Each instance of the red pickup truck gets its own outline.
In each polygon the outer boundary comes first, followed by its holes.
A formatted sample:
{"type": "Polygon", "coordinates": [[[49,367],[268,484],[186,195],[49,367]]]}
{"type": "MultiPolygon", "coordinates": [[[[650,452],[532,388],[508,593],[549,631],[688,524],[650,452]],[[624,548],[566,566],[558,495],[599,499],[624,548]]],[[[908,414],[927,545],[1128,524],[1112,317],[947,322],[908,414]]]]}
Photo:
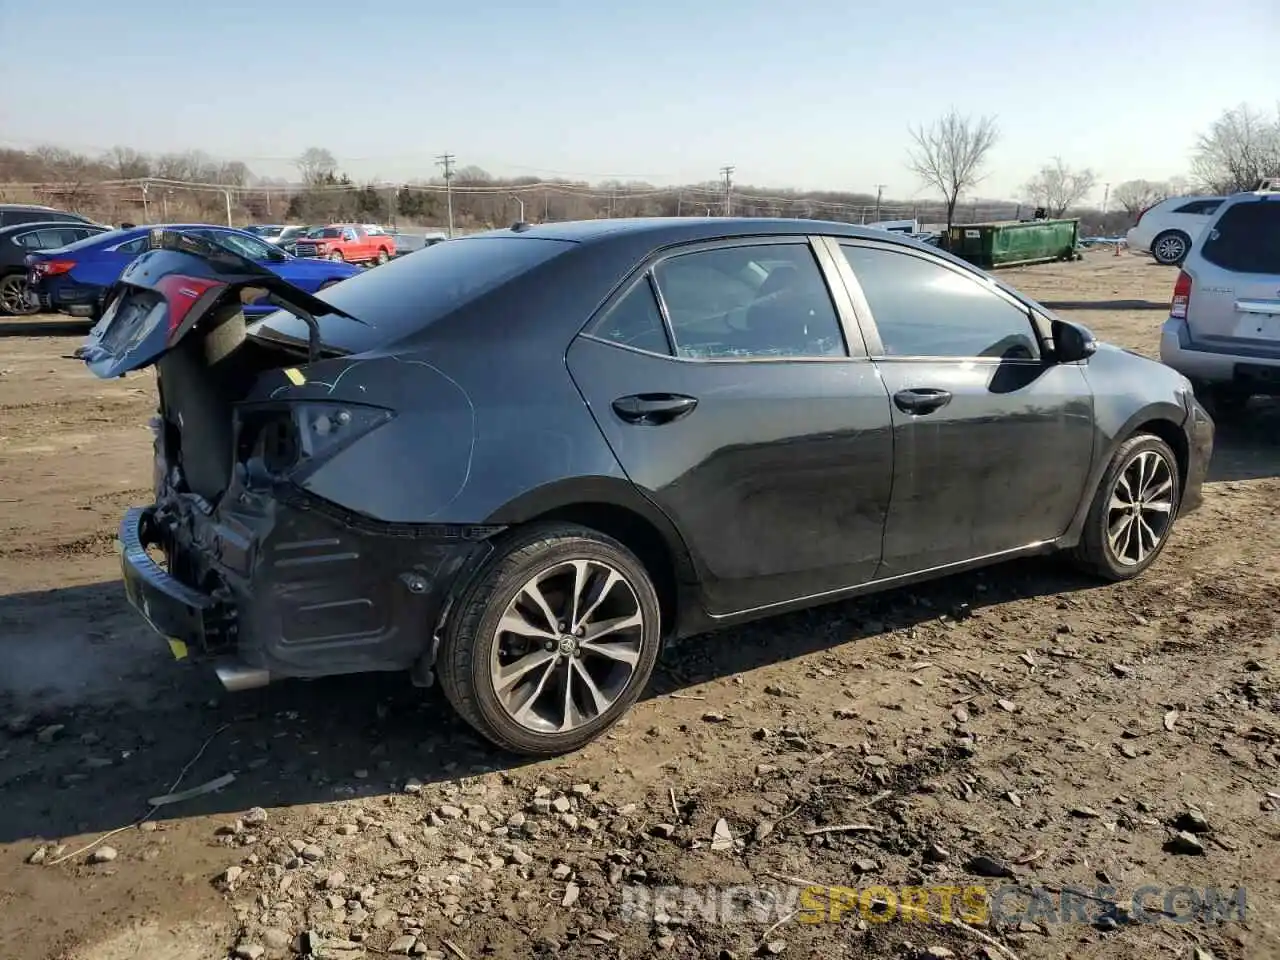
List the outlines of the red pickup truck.
{"type": "Polygon", "coordinates": [[[311,258],[325,258],[356,263],[385,263],[396,254],[395,239],[389,235],[369,232],[363,225],[338,223],[326,226],[296,241],[295,256],[311,258]]]}

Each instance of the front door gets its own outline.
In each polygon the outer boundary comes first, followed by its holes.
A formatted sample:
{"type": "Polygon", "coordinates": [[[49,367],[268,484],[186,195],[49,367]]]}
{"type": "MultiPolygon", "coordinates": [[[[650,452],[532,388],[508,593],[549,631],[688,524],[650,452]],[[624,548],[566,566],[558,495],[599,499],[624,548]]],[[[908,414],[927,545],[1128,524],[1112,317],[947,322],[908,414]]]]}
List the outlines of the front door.
{"type": "Polygon", "coordinates": [[[573,376],[627,475],[681,530],[701,575],[709,613],[725,615],[834,591],[870,579],[879,564],[892,470],[891,418],[887,395],[857,336],[852,354],[815,251],[805,238],[723,242],[664,257],[624,289],[569,350],[568,362],[573,376]]]}
{"type": "Polygon", "coordinates": [[[879,577],[890,577],[984,557],[1058,537],[1066,531],[1080,503],[1091,464],[1093,445],[1093,397],[1080,364],[1050,364],[1041,359],[1042,345],[1028,308],[988,281],[933,256],[871,243],[842,242],[839,247],[855,278],[855,302],[870,315],[869,344],[892,403],[895,445],[895,480],[879,577]]]}

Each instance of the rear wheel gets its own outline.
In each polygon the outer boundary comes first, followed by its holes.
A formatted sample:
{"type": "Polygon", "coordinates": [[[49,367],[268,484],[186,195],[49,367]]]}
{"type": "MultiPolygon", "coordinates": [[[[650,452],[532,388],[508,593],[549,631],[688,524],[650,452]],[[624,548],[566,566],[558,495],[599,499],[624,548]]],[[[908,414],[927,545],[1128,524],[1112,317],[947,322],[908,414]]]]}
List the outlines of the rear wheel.
{"type": "Polygon", "coordinates": [[[1190,239],[1185,233],[1175,230],[1170,230],[1157,235],[1153,240],[1151,246],[1151,253],[1156,262],[1165,265],[1178,265],[1183,261],[1190,247],[1190,239]]]}
{"type": "Polygon", "coordinates": [[[648,574],[638,559],[620,543],[593,530],[572,524],[534,526],[509,538],[461,596],[443,636],[435,665],[446,697],[466,721],[497,746],[525,755],[548,756],[576,750],[613,725],[638,698],[650,678],[660,645],[660,614],[657,596],[648,574]]]}
{"type": "Polygon", "coordinates": [[[389,261],[390,257],[387,250],[380,248],[377,254],[376,259],[377,264],[381,265],[389,261]]]}
{"type": "Polygon", "coordinates": [[[1166,442],[1151,434],[1141,433],[1124,442],[1116,452],[1095,494],[1080,541],[1073,553],[1074,562],[1084,570],[1112,581],[1127,580],[1141,573],[1154,562],[1164,548],[1178,511],[1181,489],[1179,470],[1176,457],[1166,442]]]}
{"type": "Polygon", "coordinates": [[[27,298],[28,288],[25,274],[15,272],[0,279],[0,311],[13,316],[28,316],[38,312],[38,307],[31,304],[27,298]]]}

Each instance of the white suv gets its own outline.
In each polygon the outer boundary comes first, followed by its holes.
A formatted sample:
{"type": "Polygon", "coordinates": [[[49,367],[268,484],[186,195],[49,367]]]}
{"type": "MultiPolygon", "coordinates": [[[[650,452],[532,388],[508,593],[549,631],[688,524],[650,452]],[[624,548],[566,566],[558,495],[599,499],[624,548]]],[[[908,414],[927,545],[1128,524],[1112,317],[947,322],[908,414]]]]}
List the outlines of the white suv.
{"type": "Polygon", "coordinates": [[[1167,198],[1143,210],[1133,228],[1127,232],[1126,241],[1130,251],[1151,255],[1159,264],[1172,265],[1180,264],[1195,241],[1225,198],[1208,196],[1183,196],[1167,198]]]}
{"type": "Polygon", "coordinates": [[[1169,317],[1161,329],[1161,361],[1189,377],[1204,402],[1217,416],[1242,408],[1251,395],[1280,395],[1280,192],[1264,190],[1234,195],[1223,200],[1208,228],[1192,246],[1176,282],[1169,317]]]}

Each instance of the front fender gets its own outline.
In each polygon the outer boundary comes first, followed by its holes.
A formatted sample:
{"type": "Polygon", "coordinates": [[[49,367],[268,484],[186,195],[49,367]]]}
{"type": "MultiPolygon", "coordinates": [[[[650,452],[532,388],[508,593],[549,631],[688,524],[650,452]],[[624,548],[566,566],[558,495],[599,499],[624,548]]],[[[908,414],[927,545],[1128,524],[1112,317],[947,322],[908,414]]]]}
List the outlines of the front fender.
{"type": "Polygon", "coordinates": [[[1188,412],[1184,406],[1171,401],[1157,401],[1144,405],[1121,422],[1107,416],[1107,411],[1099,411],[1096,422],[1095,451],[1093,466],[1071,525],[1061,540],[1061,546],[1072,546],[1078,541],[1097,490],[1119,447],[1147,424],[1158,421],[1180,432],[1184,431],[1188,412]]]}

